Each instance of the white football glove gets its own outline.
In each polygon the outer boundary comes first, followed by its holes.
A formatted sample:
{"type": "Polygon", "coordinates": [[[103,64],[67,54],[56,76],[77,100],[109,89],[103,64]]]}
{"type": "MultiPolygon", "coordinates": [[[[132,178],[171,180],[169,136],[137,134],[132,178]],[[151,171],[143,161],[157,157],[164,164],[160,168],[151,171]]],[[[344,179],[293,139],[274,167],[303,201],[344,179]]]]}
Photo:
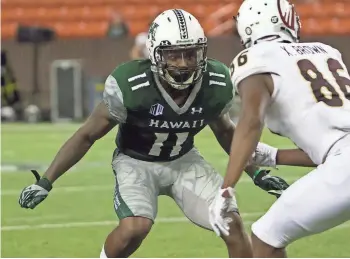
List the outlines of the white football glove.
{"type": "Polygon", "coordinates": [[[234,194],[234,189],[230,187],[223,189],[220,188],[217,194],[213,200],[209,207],[209,221],[211,225],[213,230],[217,236],[221,236],[221,233],[226,236],[230,235],[229,234],[229,224],[232,220],[231,218],[225,217],[224,213],[235,211],[237,207],[234,194]]]}
{"type": "Polygon", "coordinates": [[[271,167],[276,168],[276,158],[278,149],[269,145],[259,142],[256,149],[252,156],[252,158],[249,162],[249,165],[252,165],[266,167],[271,167]]]}

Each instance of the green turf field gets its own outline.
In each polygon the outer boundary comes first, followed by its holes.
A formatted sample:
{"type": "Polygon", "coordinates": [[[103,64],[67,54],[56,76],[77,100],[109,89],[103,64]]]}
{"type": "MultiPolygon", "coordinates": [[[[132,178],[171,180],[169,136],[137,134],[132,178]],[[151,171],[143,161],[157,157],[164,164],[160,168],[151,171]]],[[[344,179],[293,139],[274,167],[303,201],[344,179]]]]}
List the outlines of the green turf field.
{"type": "MultiPolygon", "coordinates": [[[[34,210],[23,210],[18,204],[18,197],[22,188],[34,181],[33,175],[26,168],[48,165],[61,145],[78,126],[73,124],[59,125],[44,124],[40,125],[2,124],[1,155],[3,165],[1,174],[2,222],[1,252],[3,257],[98,257],[106,235],[118,223],[113,207],[113,197],[114,179],[110,165],[114,144],[115,130],[98,142],[80,163],[55,183],[54,188],[47,199],[34,210]],[[8,165],[17,165],[21,169],[15,170],[8,165]]],[[[186,220],[172,200],[162,196],[159,200],[158,221],[154,226],[152,231],[134,257],[226,257],[225,245],[213,233],[194,226],[186,220]]],[[[350,257],[350,225],[349,223],[326,233],[303,239],[290,246],[288,256],[297,257],[350,257]]],[[[243,176],[238,187],[238,203],[248,231],[251,224],[269,208],[275,199],[256,187],[247,176],[243,176]]],[[[196,145],[204,156],[222,173],[226,167],[227,157],[216,142],[210,130],[204,130],[196,140],[196,145]]],[[[277,174],[286,178],[290,183],[307,172],[307,169],[281,167],[277,174]]],[[[290,141],[268,134],[264,134],[264,142],[280,147],[291,147],[290,141]]]]}

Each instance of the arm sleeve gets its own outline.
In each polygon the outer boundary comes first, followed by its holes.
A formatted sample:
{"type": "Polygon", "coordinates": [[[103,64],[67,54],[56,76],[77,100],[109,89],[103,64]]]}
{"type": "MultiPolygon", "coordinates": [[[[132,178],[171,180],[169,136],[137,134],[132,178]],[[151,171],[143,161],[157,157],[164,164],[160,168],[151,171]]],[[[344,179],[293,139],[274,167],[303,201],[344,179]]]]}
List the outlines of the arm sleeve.
{"type": "Polygon", "coordinates": [[[123,95],[121,90],[118,84],[116,79],[111,75],[109,75],[105,82],[105,88],[103,94],[103,100],[106,105],[108,108],[111,117],[119,123],[123,123],[126,121],[127,115],[127,111],[124,105],[123,100],[123,95]]]}

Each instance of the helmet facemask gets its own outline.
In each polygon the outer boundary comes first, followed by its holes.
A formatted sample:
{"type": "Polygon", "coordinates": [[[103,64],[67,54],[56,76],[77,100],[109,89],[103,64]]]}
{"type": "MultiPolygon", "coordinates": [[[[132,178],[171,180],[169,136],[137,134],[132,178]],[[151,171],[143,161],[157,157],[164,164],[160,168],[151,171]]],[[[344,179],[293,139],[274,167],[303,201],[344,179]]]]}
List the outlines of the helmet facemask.
{"type": "Polygon", "coordinates": [[[199,81],[201,78],[206,66],[206,59],[207,43],[201,43],[199,44],[184,45],[172,46],[160,46],[155,50],[156,70],[160,77],[168,83],[174,88],[180,90],[185,89],[199,81]]]}

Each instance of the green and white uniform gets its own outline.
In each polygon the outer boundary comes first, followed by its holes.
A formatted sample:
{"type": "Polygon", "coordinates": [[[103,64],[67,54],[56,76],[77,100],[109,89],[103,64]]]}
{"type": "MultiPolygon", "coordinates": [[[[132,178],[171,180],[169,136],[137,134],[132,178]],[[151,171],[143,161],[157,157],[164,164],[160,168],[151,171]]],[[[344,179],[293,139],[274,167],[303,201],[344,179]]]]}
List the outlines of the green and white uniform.
{"type": "Polygon", "coordinates": [[[104,101],[107,106],[112,117],[119,122],[119,131],[116,139],[117,149],[114,155],[112,163],[117,182],[115,200],[115,208],[120,219],[130,216],[143,216],[154,220],[157,212],[157,195],[164,194],[171,196],[190,219],[202,226],[210,228],[205,215],[191,215],[203,213],[203,209],[207,209],[207,205],[221,184],[222,178],[214,170],[200,155],[194,147],[194,136],[206,126],[228,111],[232,104],[234,92],[228,69],[225,65],[217,61],[209,59],[201,81],[194,86],[185,104],[180,107],[176,104],[161,85],[159,79],[151,70],[151,62],[147,60],[136,60],[118,66],[107,79],[105,84],[104,101]],[[197,208],[197,213],[191,212],[197,208]],[[200,217],[204,217],[201,221],[200,217]]]}

